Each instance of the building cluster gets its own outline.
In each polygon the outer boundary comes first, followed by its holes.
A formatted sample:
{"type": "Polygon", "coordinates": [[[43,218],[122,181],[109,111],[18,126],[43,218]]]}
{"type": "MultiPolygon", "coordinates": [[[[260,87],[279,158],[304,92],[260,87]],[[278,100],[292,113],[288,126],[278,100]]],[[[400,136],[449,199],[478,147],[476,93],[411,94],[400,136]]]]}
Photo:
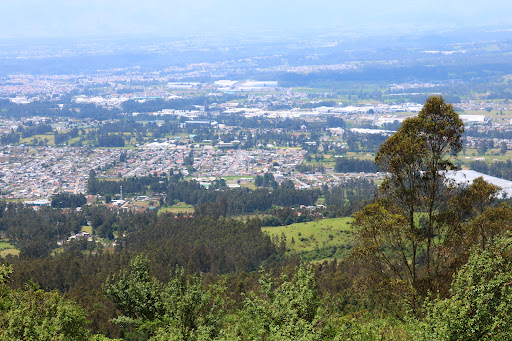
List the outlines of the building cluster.
{"type": "Polygon", "coordinates": [[[206,177],[252,176],[272,170],[287,175],[304,159],[305,151],[298,149],[261,149],[248,151],[236,149],[215,149],[211,146],[169,145],[164,148],[135,149],[131,150],[101,148],[93,149],[86,147],[31,147],[7,146],[0,149],[0,198],[44,198],[60,192],[85,193],[90,170],[95,170],[98,178],[121,178],[168,174],[172,171],[181,171],[184,176],[192,175],[206,177]],[[121,153],[126,153],[126,161],[121,162],[121,153]],[[193,161],[189,165],[184,164],[186,157],[193,161]]]}
{"type": "Polygon", "coordinates": [[[47,197],[60,192],[85,193],[90,169],[105,169],[114,162],[119,159],[121,151],[112,149],[98,149],[92,150],[88,148],[66,147],[57,148],[53,147],[33,147],[8,146],[0,148],[0,198],[34,198],[47,197]]]}
{"type": "Polygon", "coordinates": [[[252,176],[271,171],[287,174],[293,171],[294,167],[301,163],[306,153],[304,150],[291,148],[283,149],[268,149],[246,150],[233,149],[225,150],[209,148],[205,148],[199,155],[194,157],[194,166],[200,176],[212,176],[216,177],[229,176],[252,176]]]}

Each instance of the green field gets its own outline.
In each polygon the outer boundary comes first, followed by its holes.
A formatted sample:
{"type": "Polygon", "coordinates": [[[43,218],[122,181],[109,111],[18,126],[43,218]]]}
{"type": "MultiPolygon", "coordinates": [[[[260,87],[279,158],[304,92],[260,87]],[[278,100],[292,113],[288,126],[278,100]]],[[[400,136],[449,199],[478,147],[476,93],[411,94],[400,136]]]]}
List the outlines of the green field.
{"type": "Polygon", "coordinates": [[[165,213],[192,213],[194,212],[194,208],[192,205],[188,205],[183,202],[174,205],[170,207],[165,207],[159,210],[158,214],[165,213]]]}
{"type": "Polygon", "coordinates": [[[280,236],[284,233],[287,243],[287,253],[292,254],[300,254],[304,260],[320,260],[334,258],[342,258],[346,256],[347,252],[351,247],[353,239],[351,225],[352,217],[345,217],[341,218],[335,218],[309,222],[292,224],[287,226],[269,227],[261,228],[272,237],[280,236]]]}
{"type": "Polygon", "coordinates": [[[9,255],[15,256],[19,255],[20,251],[16,249],[6,249],[1,251],[0,252],[0,257],[5,257],[9,255]]]}
{"type": "Polygon", "coordinates": [[[0,241],[0,257],[4,257],[8,255],[18,255],[20,251],[14,246],[8,242],[0,241]]]}
{"type": "Polygon", "coordinates": [[[13,245],[8,242],[2,241],[0,241],[0,250],[11,248],[16,248],[13,245]]]}
{"type": "Polygon", "coordinates": [[[251,179],[255,177],[251,176],[222,176],[221,178],[225,179],[226,181],[233,180],[244,179],[248,178],[251,179]]]}
{"type": "Polygon", "coordinates": [[[86,232],[90,234],[92,234],[92,226],[84,225],[81,230],[82,232],[86,232]]]}
{"type": "Polygon", "coordinates": [[[232,216],[233,219],[243,221],[245,222],[251,219],[253,219],[257,218],[261,220],[262,220],[266,217],[268,217],[271,215],[267,214],[248,214],[246,215],[240,215],[232,216]]]}
{"type": "Polygon", "coordinates": [[[499,148],[490,149],[484,154],[480,154],[476,148],[467,148],[464,153],[460,152],[457,159],[462,163],[467,166],[473,161],[475,161],[475,158],[485,158],[485,162],[489,164],[498,161],[506,161],[512,158],[512,150],[507,150],[505,154],[502,155],[499,148]]]}
{"type": "Polygon", "coordinates": [[[253,182],[249,182],[245,183],[241,183],[240,186],[242,187],[246,187],[252,190],[255,190],[257,188],[254,184],[253,182]]]}
{"type": "Polygon", "coordinates": [[[55,139],[53,134],[41,134],[39,135],[35,135],[25,138],[20,139],[20,144],[28,144],[30,145],[32,140],[36,139],[39,140],[43,140],[43,142],[46,138],[48,140],[47,144],[50,145],[54,145],[54,143],[55,139]]]}
{"type": "Polygon", "coordinates": [[[484,115],[494,120],[494,122],[500,123],[506,120],[507,121],[512,118],[512,111],[508,110],[501,111],[501,110],[492,109],[491,111],[483,110],[467,110],[463,112],[459,112],[459,114],[476,115],[484,115]]]}
{"type": "Polygon", "coordinates": [[[375,157],[374,153],[362,152],[347,152],[344,156],[344,157],[349,158],[354,158],[364,160],[374,160],[375,158],[375,157]]]}

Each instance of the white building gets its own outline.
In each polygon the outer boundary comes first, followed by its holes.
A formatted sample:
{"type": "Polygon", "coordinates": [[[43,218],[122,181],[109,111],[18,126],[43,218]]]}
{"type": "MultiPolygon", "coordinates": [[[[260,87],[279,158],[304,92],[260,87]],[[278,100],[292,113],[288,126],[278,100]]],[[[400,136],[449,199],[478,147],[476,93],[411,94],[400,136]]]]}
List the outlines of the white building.
{"type": "Polygon", "coordinates": [[[459,171],[449,171],[445,174],[447,178],[453,180],[458,184],[465,184],[470,185],[476,178],[481,177],[487,182],[500,187],[501,188],[500,195],[503,198],[507,198],[512,197],[512,181],[507,180],[487,175],[483,173],[478,172],[471,170],[461,170],[459,171]]]}

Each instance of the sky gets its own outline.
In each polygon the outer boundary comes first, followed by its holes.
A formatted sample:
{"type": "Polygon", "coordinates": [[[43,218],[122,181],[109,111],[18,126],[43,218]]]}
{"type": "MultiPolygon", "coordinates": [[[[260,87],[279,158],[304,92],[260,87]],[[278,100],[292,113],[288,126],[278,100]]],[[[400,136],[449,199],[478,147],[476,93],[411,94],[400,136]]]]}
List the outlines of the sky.
{"type": "Polygon", "coordinates": [[[485,26],[512,27],[512,1],[508,0],[428,0],[360,0],[347,2],[342,0],[138,0],[1,0],[0,38],[15,38],[104,37],[130,35],[177,36],[189,34],[219,35],[256,34],[261,31],[279,33],[298,33],[310,30],[320,31],[375,32],[403,33],[408,31],[435,30],[485,26]]]}

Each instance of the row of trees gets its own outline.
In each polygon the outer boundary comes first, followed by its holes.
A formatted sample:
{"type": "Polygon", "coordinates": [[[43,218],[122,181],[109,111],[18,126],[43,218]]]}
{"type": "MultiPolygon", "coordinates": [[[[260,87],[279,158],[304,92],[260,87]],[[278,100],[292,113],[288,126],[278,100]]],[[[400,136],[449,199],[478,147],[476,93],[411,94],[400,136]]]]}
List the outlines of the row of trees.
{"type": "Polygon", "coordinates": [[[107,119],[111,119],[119,115],[120,110],[116,108],[106,108],[92,104],[82,103],[65,102],[61,108],[58,102],[52,101],[36,101],[25,104],[20,104],[14,103],[7,99],[0,99],[0,111],[4,113],[3,115],[10,117],[31,117],[35,116],[52,117],[65,117],[86,118],[90,118],[102,120],[107,119]]]}
{"type": "Polygon", "coordinates": [[[470,166],[472,170],[473,170],[493,176],[509,180],[512,180],[512,164],[511,160],[503,161],[497,161],[492,163],[488,165],[485,161],[480,161],[472,161],[470,166]]]}
{"type": "Polygon", "coordinates": [[[277,188],[278,186],[277,182],[276,182],[272,173],[266,172],[263,176],[257,175],[255,178],[254,182],[256,187],[266,187],[277,188]]]}
{"type": "Polygon", "coordinates": [[[336,186],[329,188],[323,188],[323,195],[324,193],[326,207],[324,215],[330,217],[341,217],[350,216],[361,209],[367,204],[372,201],[377,193],[377,187],[372,180],[370,180],[363,178],[358,178],[354,179],[349,179],[336,186]]]}
{"type": "Polygon", "coordinates": [[[138,177],[124,178],[120,181],[100,180],[96,179],[96,173],[92,170],[90,170],[87,186],[87,193],[90,194],[114,195],[119,194],[121,185],[123,188],[123,193],[127,195],[145,195],[149,192],[156,193],[162,193],[166,191],[169,180],[166,176],[154,176],[138,177]]]}
{"type": "Polygon", "coordinates": [[[272,189],[260,188],[253,190],[246,188],[225,189],[221,190],[211,189],[207,189],[203,187],[198,183],[194,181],[180,181],[175,183],[170,183],[167,192],[166,201],[171,204],[177,202],[184,202],[191,205],[196,206],[196,214],[207,215],[211,214],[224,216],[251,213],[256,211],[263,212],[275,206],[293,206],[304,205],[309,206],[315,204],[320,193],[316,190],[296,190],[292,181],[286,182],[272,189]]]}
{"type": "Polygon", "coordinates": [[[102,135],[98,136],[98,145],[101,147],[124,147],[125,143],[124,139],[122,135],[113,134],[110,134],[106,135],[102,135]]]}
{"type": "Polygon", "coordinates": [[[336,159],[335,167],[334,168],[336,172],[351,173],[357,173],[362,172],[371,173],[375,173],[379,170],[377,166],[373,160],[367,160],[341,157],[336,159]]]}
{"type": "Polygon", "coordinates": [[[50,124],[40,123],[42,124],[33,125],[29,125],[25,127],[18,127],[17,132],[21,132],[21,137],[24,138],[30,137],[34,135],[43,134],[47,133],[52,131],[52,128],[50,124]]]}
{"type": "Polygon", "coordinates": [[[73,194],[65,192],[54,195],[51,200],[51,206],[54,208],[68,208],[79,207],[86,204],[87,200],[83,194],[73,194]]]}

